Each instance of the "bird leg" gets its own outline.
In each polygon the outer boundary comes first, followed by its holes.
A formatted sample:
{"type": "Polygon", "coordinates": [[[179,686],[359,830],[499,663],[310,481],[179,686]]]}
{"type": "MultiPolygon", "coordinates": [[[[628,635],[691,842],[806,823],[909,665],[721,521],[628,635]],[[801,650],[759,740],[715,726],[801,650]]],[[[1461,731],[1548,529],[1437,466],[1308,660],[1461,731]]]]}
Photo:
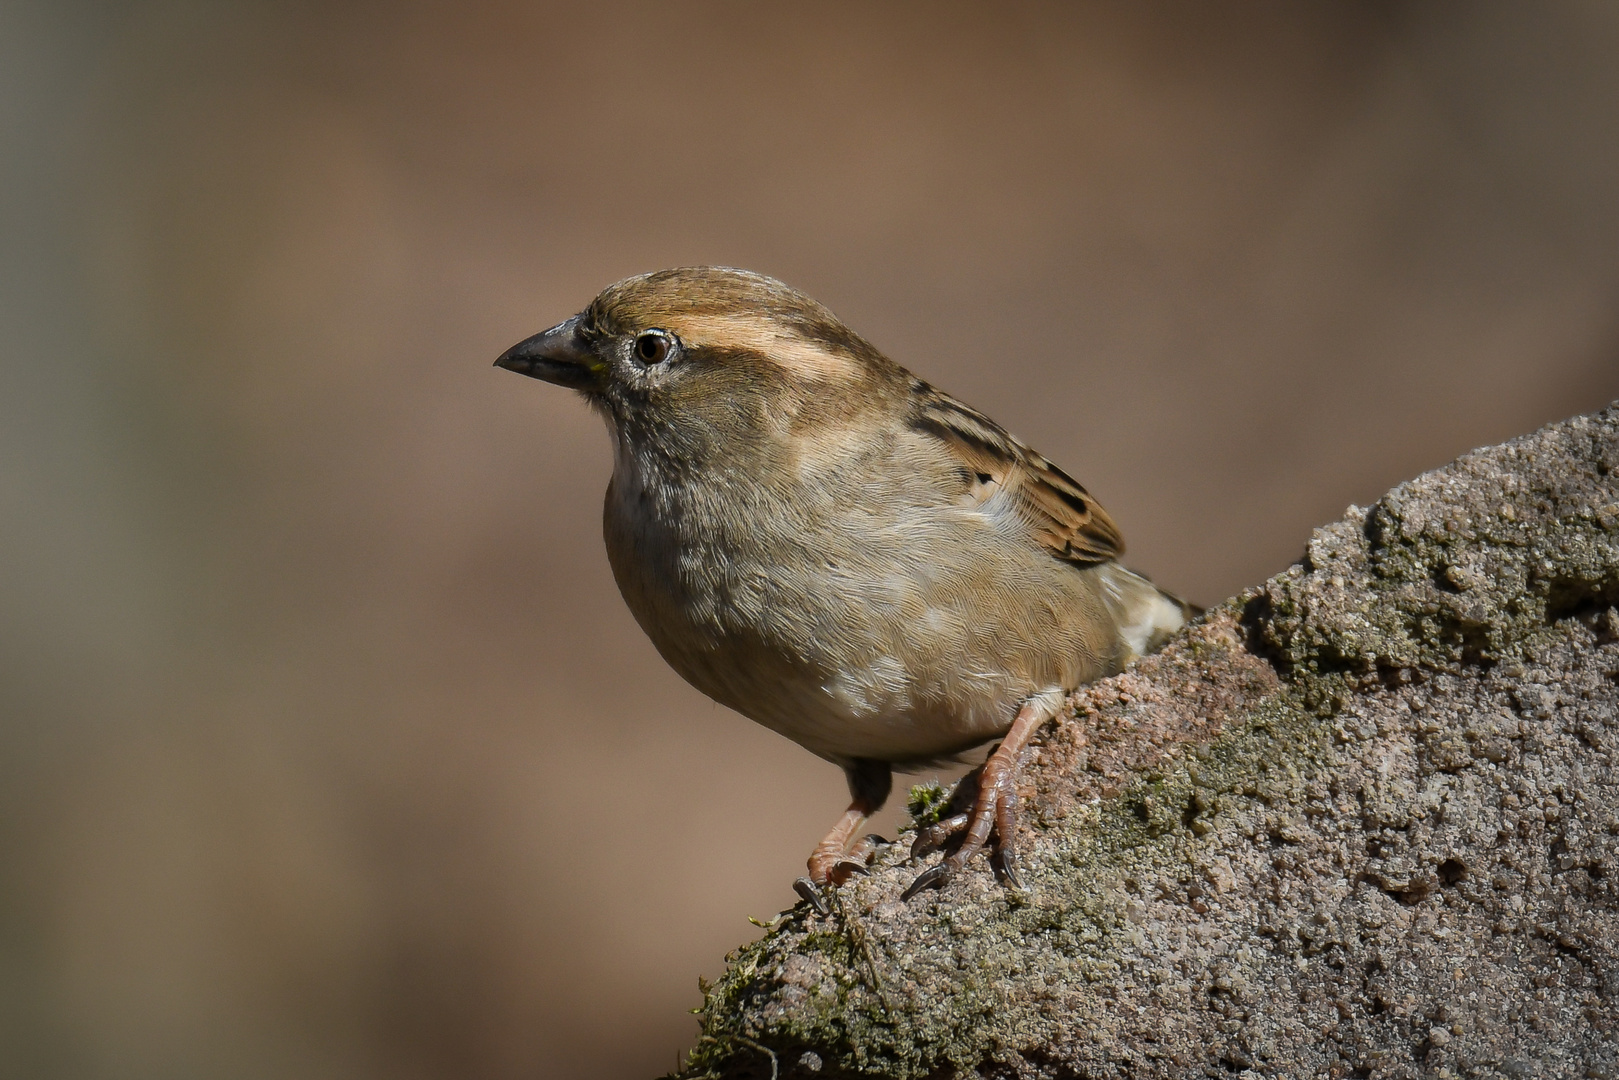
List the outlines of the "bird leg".
{"type": "Polygon", "coordinates": [[[969,821],[969,814],[964,812],[942,819],[932,824],[919,828],[913,841],[911,852],[912,858],[917,858],[942,847],[948,839],[965,829],[969,821]]]}
{"type": "Polygon", "coordinates": [[[1038,695],[1025,701],[1000,745],[978,773],[978,788],[970,813],[949,818],[919,834],[913,852],[930,850],[958,829],[965,833],[959,847],[937,865],[917,877],[902,896],[906,899],[928,888],[941,887],[961,870],[968,860],[986,845],[993,828],[998,843],[996,863],[1013,888],[1022,888],[1014,864],[1018,801],[1016,783],[1025,748],[1036,731],[1055,715],[1062,696],[1055,692],[1038,695]]]}
{"type": "Polygon", "coordinates": [[[1013,888],[1021,890],[1023,886],[1016,867],[1015,841],[1019,798],[1016,785],[1016,777],[1023,762],[1023,755],[1020,754],[1011,772],[999,799],[996,804],[994,826],[997,844],[991,863],[997,865],[1006,882],[1013,888]]]}
{"type": "Polygon", "coordinates": [[[889,763],[867,759],[859,759],[844,768],[852,802],[832,830],[816,846],[807,862],[809,874],[794,881],[794,889],[824,915],[827,909],[820,890],[827,885],[840,885],[856,874],[866,874],[866,862],[879,844],[887,843],[881,837],[869,835],[851,845],[850,841],[868,817],[882,807],[891,789],[892,775],[889,763]]]}
{"type": "Polygon", "coordinates": [[[961,778],[952,790],[940,812],[945,815],[933,823],[917,829],[910,854],[915,859],[943,847],[949,839],[962,832],[968,825],[971,816],[968,812],[975,803],[979,789],[979,770],[973,770],[961,778]]]}
{"type": "Polygon", "coordinates": [[[868,868],[879,849],[889,846],[890,842],[879,834],[868,834],[856,841],[833,865],[829,874],[830,883],[841,885],[853,876],[868,876],[870,872],[868,868]]]}
{"type": "Polygon", "coordinates": [[[840,884],[849,876],[848,871],[837,873],[850,857],[847,853],[852,836],[867,819],[871,811],[857,800],[845,812],[830,832],[817,844],[807,862],[810,880],[817,885],[840,884]]]}

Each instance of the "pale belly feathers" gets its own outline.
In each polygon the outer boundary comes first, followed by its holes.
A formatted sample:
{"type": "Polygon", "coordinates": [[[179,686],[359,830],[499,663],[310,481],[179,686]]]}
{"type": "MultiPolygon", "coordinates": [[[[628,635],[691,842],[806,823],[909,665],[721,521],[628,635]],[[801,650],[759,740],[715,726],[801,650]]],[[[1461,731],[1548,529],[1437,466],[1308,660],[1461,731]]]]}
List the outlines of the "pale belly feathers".
{"type": "Polygon", "coordinates": [[[651,482],[621,457],[604,506],[604,532],[610,563],[628,606],[667,662],[702,692],[836,763],[865,757],[904,765],[949,757],[1005,732],[1022,700],[1035,693],[1073,687],[1118,669],[1135,650],[1118,626],[1153,586],[1113,563],[1081,568],[1058,560],[1020,534],[993,499],[979,505],[917,500],[915,475],[872,498],[869,485],[884,486],[883,475],[868,477],[860,499],[834,487],[778,492],[733,485],[721,500],[711,489],[651,482]]]}

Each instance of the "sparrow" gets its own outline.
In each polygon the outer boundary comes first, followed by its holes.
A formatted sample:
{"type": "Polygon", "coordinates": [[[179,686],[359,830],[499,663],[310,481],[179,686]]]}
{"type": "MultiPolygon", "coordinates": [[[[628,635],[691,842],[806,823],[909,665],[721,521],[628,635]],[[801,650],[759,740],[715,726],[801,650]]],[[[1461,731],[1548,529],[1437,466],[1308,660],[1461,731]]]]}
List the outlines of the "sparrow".
{"type": "Polygon", "coordinates": [[[1075,687],[1113,673],[1164,642],[1198,611],[1117,562],[1125,548],[1117,526],[1085,488],[996,423],[893,362],[814,300],[767,276],[724,267],[682,267],[635,276],[606,287],[582,312],[509,348],[496,366],[575,390],[606,420],[614,455],[602,518],[606,552],[624,601],[663,658],[698,690],[844,769],[852,802],[811,855],[795,889],[823,912],[822,890],[861,872],[880,838],[855,836],[888,797],[894,773],[946,761],[998,737],[963,811],[919,833],[918,856],[960,834],[954,850],[915,880],[905,896],[948,883],[989,842],[1002,877],[1019,888],[1014,853],[1017,773],[1029,741],[1075,687]]]}

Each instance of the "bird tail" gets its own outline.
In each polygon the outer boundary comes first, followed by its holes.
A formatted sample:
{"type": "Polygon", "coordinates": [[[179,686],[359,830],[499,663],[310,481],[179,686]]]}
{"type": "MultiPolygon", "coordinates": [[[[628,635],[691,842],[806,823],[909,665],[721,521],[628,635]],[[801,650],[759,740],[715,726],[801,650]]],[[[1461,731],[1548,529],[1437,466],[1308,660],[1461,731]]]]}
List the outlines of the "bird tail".
{"type": "Polygon", "coordinates": [[[1121,664],[1159,649],[1178,631],[1190,621],[1203,613],[1203,609],[1157,587],[1147,578],[1115,564],[1110,564],[1104,568],[1105,595],[1110,599],[1126,656],[1121,657],[1121,664]]]}

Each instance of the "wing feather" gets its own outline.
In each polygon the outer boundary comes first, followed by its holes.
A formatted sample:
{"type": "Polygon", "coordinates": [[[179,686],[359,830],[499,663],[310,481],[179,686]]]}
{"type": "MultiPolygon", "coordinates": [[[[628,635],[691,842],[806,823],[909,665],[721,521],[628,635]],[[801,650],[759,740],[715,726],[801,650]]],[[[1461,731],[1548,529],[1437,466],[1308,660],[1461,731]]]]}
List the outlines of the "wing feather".
{"type": "Polygon", "coordinates": [[[914,426],[940,439],[982,484],[999,486],[1013,495],[1015,505],[1036,539],[1060,559],[1086,566],[1115,559],[1124,552],[1122,537],[1109,515],[1080,484],[984,415],[917,379],[913,384],[914,426]]]}

